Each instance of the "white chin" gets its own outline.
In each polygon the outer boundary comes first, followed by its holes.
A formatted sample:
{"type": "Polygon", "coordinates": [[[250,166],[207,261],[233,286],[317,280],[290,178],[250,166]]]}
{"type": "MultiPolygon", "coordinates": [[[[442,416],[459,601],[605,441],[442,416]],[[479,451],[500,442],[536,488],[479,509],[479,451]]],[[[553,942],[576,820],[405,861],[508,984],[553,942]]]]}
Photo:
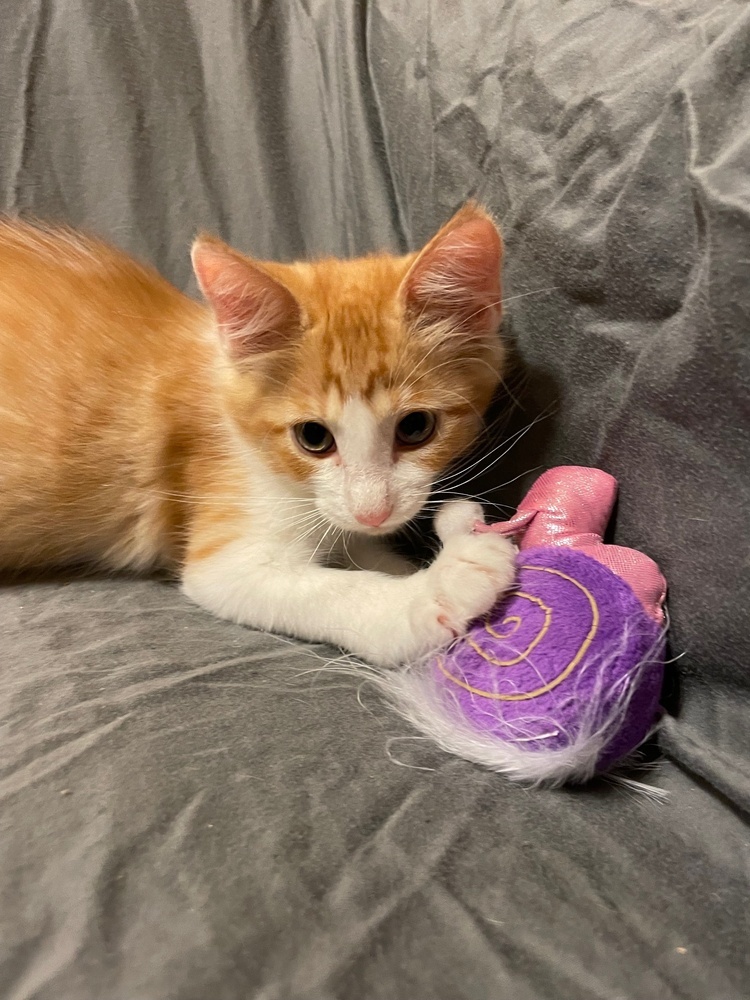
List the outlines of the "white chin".
{"type": "Polygon", "coordinates": [[[364,525],[357,523],[356,528],[352,529],[358,533],[373,536],[385,536],[396,532],[401,525],[400,523],[386,524],[376,527],[364,525]]]}

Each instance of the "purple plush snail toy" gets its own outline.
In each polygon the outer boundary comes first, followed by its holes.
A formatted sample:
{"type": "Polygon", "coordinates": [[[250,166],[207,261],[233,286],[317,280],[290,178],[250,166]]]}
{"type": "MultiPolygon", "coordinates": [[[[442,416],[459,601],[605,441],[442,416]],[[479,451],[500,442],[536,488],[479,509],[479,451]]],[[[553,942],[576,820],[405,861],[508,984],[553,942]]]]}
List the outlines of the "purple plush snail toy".
{"type": "Polygon", "coordinates": [[[664,662],[664,603],[666,584],[656,564],[644,554],[601,541],[616,497],[617,482],[601,470],[565,466],[542,474],[508,523],[474,525],[477,532],[495,531],[518,538],[517,586],[444,653],[383,680],[382,689],[398,711],[442,748],[521,782],[552,785],[585,781],[629,755],[652,732],[659,718],[664,662]]]}

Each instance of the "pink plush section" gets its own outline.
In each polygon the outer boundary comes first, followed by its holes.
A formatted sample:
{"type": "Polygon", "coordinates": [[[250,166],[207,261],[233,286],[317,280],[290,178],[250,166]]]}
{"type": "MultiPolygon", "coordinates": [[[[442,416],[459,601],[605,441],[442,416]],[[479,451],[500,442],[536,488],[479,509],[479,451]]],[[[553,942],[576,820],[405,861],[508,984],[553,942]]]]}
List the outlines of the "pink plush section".
{"type": "Polygon", "coordinates": [[[628,584],[650,617],[661,626],[664,620],[663,604],[666,596],[666,582],[655,562],[643,553],[625,547],[604,544],[603,539],[617,493],[617,481],[602,470],[573,466],[553,468],[540,476],[518,508],[517,514],[507,522],[491,525],[476,525],[476,531],[497,531],[506,535],[521,535],[519,548],[564,547],[575,549],[604,565],[628,584]]]}

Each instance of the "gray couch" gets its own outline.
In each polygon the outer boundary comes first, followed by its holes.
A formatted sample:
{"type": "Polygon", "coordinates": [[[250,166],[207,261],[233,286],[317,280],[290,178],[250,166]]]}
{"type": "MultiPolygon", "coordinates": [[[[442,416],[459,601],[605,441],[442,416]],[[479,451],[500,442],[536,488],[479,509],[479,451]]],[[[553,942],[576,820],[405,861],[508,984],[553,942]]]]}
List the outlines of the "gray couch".
{"type": "Polygon", "coordinates": [[[568,463],[601,465],[622,482],[614,539],[657,558],[670,581],[671,655],[660,763],[645,779],[671,796],[659,805],[601,781],[579,791],[529,792],[420,742],[365,689],[316,669],[329,653],[213,620],[163,580],[81,578],[3,581],[0,598],[0,996],[8,1000],[740,1000],[749,996],[750,647],[748,566],[750,450],[750,14],[745,3],[704,0],[408,0],[4,0],[0,38],[0,197],[3,207],[84,225],[151,261],[180,286],[192,291],[187,247],[201,226],[256,254],[278,257],[416,247],[470,194],[484,199],[501,218],[507,242],[507,329],[525,374],[518,425],[553,412],[474,487],[501,504],[517,501],[535,466],[568,463]]]}

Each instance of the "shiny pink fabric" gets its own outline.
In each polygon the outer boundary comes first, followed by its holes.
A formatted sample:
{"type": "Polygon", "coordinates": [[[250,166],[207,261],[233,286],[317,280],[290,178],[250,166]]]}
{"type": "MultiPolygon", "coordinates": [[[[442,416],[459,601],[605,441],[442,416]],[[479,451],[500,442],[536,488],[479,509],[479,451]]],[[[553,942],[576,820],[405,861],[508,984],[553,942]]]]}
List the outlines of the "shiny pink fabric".
{"type": "Polygon", "coordinates": [[[474,529],[478,532],[495,531],[505,535],[520,535],[519,547],[523,549],[542,546],[564,546],[576,549],[603,564],[629,585],[650,617],[660,624],[664,621],[663,603],[666,595],[666,582],[655,562],[643,553],[624,547],[604,544],[603,539],[617,493],[617,483],[613,477],[598,469],[571,466],[551,469],[539,478],[519,506],[518,511],[509,521],[488,525],[477,523],[474,529]]]}

